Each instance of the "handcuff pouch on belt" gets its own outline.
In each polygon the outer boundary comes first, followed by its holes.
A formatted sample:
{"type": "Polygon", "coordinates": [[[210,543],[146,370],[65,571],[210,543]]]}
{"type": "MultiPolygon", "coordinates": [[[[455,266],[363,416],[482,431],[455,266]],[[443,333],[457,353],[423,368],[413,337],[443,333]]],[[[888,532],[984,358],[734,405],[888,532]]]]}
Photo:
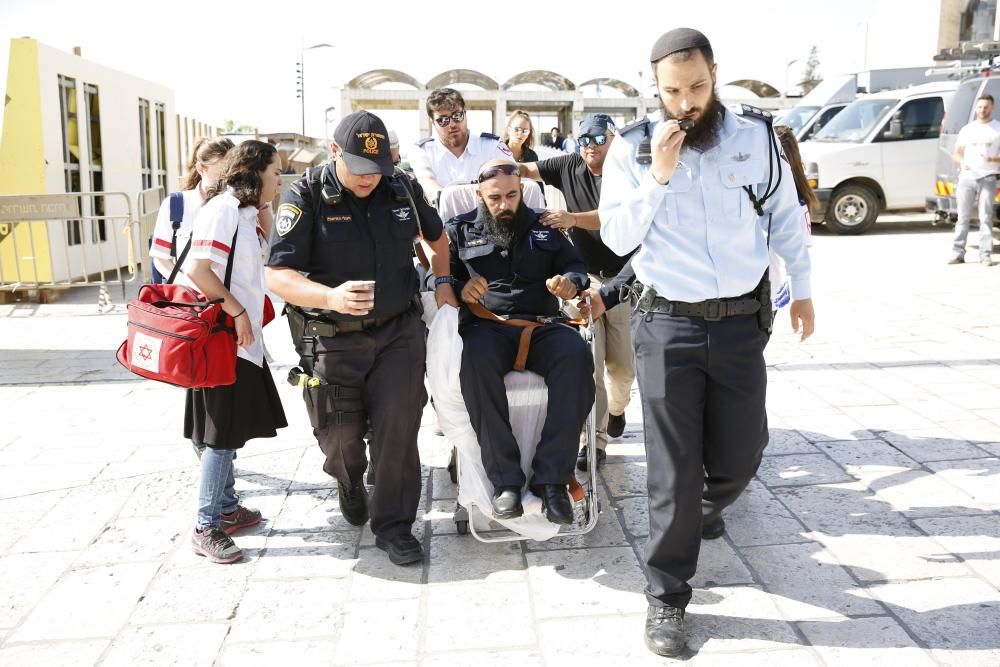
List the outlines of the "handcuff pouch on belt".
{"type": "Polygon", "coordinates": [[[621,294],[623,300],[628,299],[633,307],[633,312],[637,312],[649,321],[654,313],[661,313],[674,316],[698,316],[708,321],[718,321],[729,316],[756,314],[759,329],[770,334],[773,321],[773,313],[771,308],[770,285],[766,272],[753,292],[741,298],[729,299],[713,299],[695,303],[675,302],[659,297],[654,288],[635,280],[631,285],[623,286],[621,294]]]}

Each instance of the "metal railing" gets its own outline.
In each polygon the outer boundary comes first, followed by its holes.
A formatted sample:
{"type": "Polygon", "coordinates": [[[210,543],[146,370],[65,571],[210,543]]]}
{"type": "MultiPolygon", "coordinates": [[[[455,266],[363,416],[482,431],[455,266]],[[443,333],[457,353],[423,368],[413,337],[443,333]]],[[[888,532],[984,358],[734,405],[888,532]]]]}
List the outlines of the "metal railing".
{"type": "Polygon", "coordinates": [[[152,279],[152,263],[149,254],[150,242],[161,202],[165,196],[161,187],[160,186],[139,191],[136,195],[136,204],[138,231],[140,243],[140,262],[142,269],[143,281],[148,282],[152,279]]]}
{"type": "Polygon", "coordinates": [[[148,227],[151,231],[155,215],[148,205],[161,189],[155,188],[137,193],[140,217],[134,219],[132,199],[124,192],[92,192],[28,195],[0,195],[0,289],[9,291],[62,289],[80,286],[102,286],[102,295],[110,285],[120,285],[124,299],[126,284],[137,281],[140,268],[149,275],[148,245],[140,234],[148,227]],[[118,211],[112,214],[93,214],[98,197],[103,200],[101,210],[118,211]],[[87,226],[91,231],[91,239],[87,240],[87,226]],[[35,241],[41,235],[44,245],[35,241]],[[72,233],[76,242],[69,242],[72,233]],[[48,254],[38,255],[45,248],[48,254]]]}

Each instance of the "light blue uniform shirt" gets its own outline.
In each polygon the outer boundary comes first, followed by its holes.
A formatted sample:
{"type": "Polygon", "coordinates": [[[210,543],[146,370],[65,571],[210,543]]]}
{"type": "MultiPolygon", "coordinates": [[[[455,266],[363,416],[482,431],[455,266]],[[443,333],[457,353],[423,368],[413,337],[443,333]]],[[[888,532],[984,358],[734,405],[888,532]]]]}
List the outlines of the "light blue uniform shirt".
{"type": "MultiPolygon", "coordinates": [[[[771,217],[770,245],[786,264],[792,300],[810,298],[810,265],[806,232],[792,175],[787,161],[772,154],[773,179],[781,169],[781,184],[764,205],[764,217],[758,217],[743,185],[752,186],[759,200],[768,186],[769,155],[767,126],[760,120],[742,116],[739,107],[727,108],[717,144],[703,153],[682,146],[677,167],[666,186],[653,179],[651,166],[636,163],[636,148],[645,135],[640,127],[623,133],[612,144],[603,169],[603,182],[599,210],[602,240],[620,256],[640,247],[631,262],[638,280],[669,300],[691,302],[740,296],[755,289],[769,264],[767,244],[768,213],[771,217]]],[[[650,137],[660,121],[658,116],[650,122],[650,137]]]]}

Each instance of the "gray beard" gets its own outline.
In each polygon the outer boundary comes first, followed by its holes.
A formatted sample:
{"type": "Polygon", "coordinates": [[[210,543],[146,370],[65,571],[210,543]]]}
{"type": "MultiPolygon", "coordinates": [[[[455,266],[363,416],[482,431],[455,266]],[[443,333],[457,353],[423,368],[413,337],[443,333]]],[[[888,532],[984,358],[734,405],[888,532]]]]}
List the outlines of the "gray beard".
{"type": "Polygon", "coordinates": [[[482,201],[478,205],[478,212],[480,217],[484,222],[485,231],[492,242],[497,246],[506,249],[512,247],[522,226],[522,218],[520,206],[510,221],[497,220],[482,201]]]}

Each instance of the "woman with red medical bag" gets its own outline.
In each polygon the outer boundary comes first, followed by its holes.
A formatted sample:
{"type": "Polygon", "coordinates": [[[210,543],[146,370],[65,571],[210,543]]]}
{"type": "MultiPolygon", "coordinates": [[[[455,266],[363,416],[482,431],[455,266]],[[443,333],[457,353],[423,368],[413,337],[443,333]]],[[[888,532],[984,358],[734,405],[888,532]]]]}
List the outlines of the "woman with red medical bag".
{"type": "Polygon", "coordinates": [[[190,250],[182,265],[177,283],[190,285],[210,299],[223,299],[222,307],[234,327],[237,346],[236,379],[232,385],[187,390],[183,435],[207,447],[202,456],[197,523],[191,538],[194,551],[217,563],[232,563],[241,559],[243,554],[228,535],[237,529],[258,524],[261,512],[240,506],[234,492],[234,453],[250,439],[276,436],[276,429],[288,426],[264,353],[262,334],[265,306],[264,266],[270,233],[270,216],[259,216],[267,222],[258,222],[258,212],[269,204],[281,186],[281,162],[275,147],[259,141],[245,141],[229,151],[222,176],[208,192],[208,197],[194,223],[190,250]],[[224,283],[229,260],[233,260],[228,290],[224,283]]]}

